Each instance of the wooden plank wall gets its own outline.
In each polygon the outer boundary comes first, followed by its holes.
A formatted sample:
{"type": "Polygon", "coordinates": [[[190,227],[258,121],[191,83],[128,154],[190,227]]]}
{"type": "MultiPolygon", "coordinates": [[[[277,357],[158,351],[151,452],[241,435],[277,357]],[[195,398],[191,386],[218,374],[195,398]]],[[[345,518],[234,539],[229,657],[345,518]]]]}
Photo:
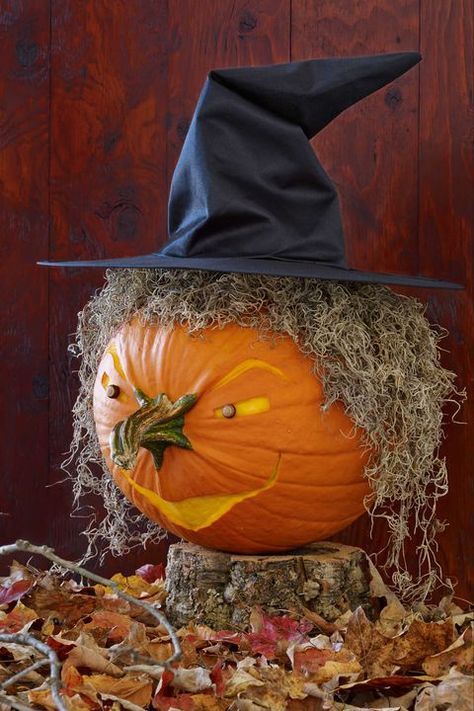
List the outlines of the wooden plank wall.
{"type": "MultiPolygon", "coordinates": [[[[149,252],[165,239],[167,188],[206,72],[213,67],[269,63],[317,57],[421,49],[425,59],[417,69],[348,111],[313,142],[324,164],[339,188],[352,265],[372,270],[414,272],[465,282],[465,292],[408,291],[427,301],[429,317],[449,330],[443,361],[458,372],[462,386],[472,388],[472,203],[468,195],[471,165],[469,99],[472,95],[472,0],[180,0],[0,0],[0,165],[2,285],[1,348],[2,428],[0,510],[1,539],[6,542],[20,536],[54,545],[66,556],[77,556],[82,549],[80,520],[69,518],[70,496],[68,485],[49,486],[62,479],[59,467],[71,435],[71,409],[76,393],[75,365],[66,351],[79,309],[102,281],[101,273],[82,269],[48,271],[35,266],[37,258],[121,256],[149,252]]],[[[468,595],[469,542],[474,536],[469,517],[469,472],[474,461],[472,403],[457,415],[470,426],[447,424],[444,450],[449,463],[451,489],[440,510],[451,523],[441,540],[441,557],[451,577],[460,577],[459,595],[468,595]]],[[[383,532],[378,526],[369,542],[367,518],[362,518],[338,538],[374,550],[383,545],[383,532]]],[[[164,556],[164,547],[107,566],[131,571],[136,563],[164,556]]]]}

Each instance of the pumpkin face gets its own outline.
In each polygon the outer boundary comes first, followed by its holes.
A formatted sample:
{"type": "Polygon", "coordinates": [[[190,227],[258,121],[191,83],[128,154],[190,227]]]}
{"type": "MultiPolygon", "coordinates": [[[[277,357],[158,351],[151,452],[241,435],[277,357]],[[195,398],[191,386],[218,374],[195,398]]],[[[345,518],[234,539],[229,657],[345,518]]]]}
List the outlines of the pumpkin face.
{"type": "Polygon", "coordinates": [[[328,537],[349,524],[364,511],[363,499],[370,489],[363,473],[369,454],[361,445],[361,432],[356,429],[339,402],[324,410],[324,397],[321,384],[314,374],[312,361],[304,356],[288,337],[262,340],[254,329],[231,325],[190,336],[182,326],[169,331],[157,325],[143,325],[135,320],[123,326],[109,344],[100,362],[94,390],[94,414],[99,442],[110,471],[121,490],[145,515],[184,539],[209,547],[240,553],[249,553],[287,550],[328,537]]]}

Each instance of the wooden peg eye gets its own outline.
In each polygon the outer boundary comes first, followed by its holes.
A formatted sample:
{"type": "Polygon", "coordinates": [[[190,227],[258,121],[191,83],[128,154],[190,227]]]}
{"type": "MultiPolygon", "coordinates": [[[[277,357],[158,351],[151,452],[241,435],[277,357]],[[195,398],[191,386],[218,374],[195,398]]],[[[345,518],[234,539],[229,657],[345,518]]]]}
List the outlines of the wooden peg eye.
{"type": "Polygon", "coordinates": [[[233,418],[236,414],[236,409],[234,405],[232,404],[228,404],[224,406],[223,405],[222,412],[223,416],[228,419],[233,418]]]}
{"type": "Polygon", "coordinates": [[[112,384],[107,387],[106,392],[107,397],[111,398],[112,399],[117,399],[120,394],[120,390],[119,386],[112,384]]]}

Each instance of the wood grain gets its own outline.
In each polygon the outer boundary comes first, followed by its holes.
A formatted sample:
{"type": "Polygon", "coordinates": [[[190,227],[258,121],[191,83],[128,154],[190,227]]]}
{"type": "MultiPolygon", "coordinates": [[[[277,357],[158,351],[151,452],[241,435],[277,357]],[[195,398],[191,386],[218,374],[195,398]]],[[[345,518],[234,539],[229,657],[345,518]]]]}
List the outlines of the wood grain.
{"type": "MultiPolygon", "coordinates": [[[[71,438],[71,410],[77,390],[76,362],[70,360],[66,348],[76,324],[76,314],[104,279],[101,270],[43,270],[34,261],[47,256],[50,225],[50,258],[82,258],[146,253],[156,248],[166,238],[166,208],[169,184],[206,73],[213,67],[260,64],[317,57],[422,49],[423,64],[346,112],[315,141],[315,149],[340,191],[351,265],[376,271],[418,272],[465,282],[464,292],[402,290],[428,302],[428,317],[450,330],[443,362],[459,373],[459,386],[472,386],[473,303],[472,298],[473,204],[468,194],[472,160],[468,145],[473,132],[468,103],[472,92],[472,0],[187,0],[30,0],[24,3],[5,0],[0,9],[0,42],[3,62],[0,76],[0,134],[1,256],[3,302],[0,376],[6,405],[2,409],[2,492],[0,525],[7,541],[19,535],[55,545],[67,557],[77,557],[85,547],[79,535],[84,522],[69,517],[71,501],[69,484],[45,488],[61,478],[59,466],[71,438]],[[48,432],[48,352],[50,391],[48,432]]],[[[469,596],[466,572],[473,532],[468,519],[474,416],[472,404],[457,416],[469,426],[447,424],[444,451],[448,459],[451,488],[439,512],[452,522],[442,539],[441,556],[449,573],[462,579],[458,593],[469,596]]],[[[384,532],[378,528],[369,547],[367,519],[363,518],[340,536],[340,540],[375,550],[384,543],[384,532]]],[[[107,569],[133,570],[137,563],[165,557],[163,547],[109,562],[107,569]]]]}
{"type": "Polygon", "coordinates": [[[368,558],[363,550],[335,543],[312,544],[290,553],[279,553],[271,555],[236,555],[208,549],[189,543],[183,542],[170,546],[166,570],[166,613],[171,622],[178,628],[189,623],[209,625],[212,629],[241,629],[248,628],[251,611],[259,606],[266,614],[277,615],[291,611],[301,615],[310,610],[326,621],[332,622],[348,611],[362,606],[371,618],[379,604],[370,588],[371,574],[368,558]]]}
{"type": "MultiPolygon", "coordinates": [[[[167,181],[166,175],[167,45],[166,2],[113,0],[98,3],[93,1],[53,0],[52,34],[51,157],[51,207],[52,233],[50,259],[135,255],[155,250],[165,240],[167,181]]],[[[51,271],[50,312],[51,397],[50,401],[52,480],[62,479],[59,467],[71,438],[71,409],[77,394],[76,362],[67,355],[67,347],[77,323],[77,314],[103,280],[103,270],[73,269],[55,270],[51,271]]],[[[77,537],[85,522],[69,518],[71,494],[69,484],[52,490],[61,503],[60,512],[50,525],[49,536],[65,557],[77,554],[86,543],[77,537]]],[[[149,559],[155,553],[149,552],[140,557],[149,559]]]]}
{"type": "Polygon", "coordinates": [[[0,465],[1,478],[0,499],[0,526],[4,543],[26,535],[39,540],[45,531],[46,489],[49,467],[48,442],[48,274],[34,264],[48,251],[49,88],[49,3],[42,0],[31,0],[27,3],[6,3],[0,12],[0,42],[2,61],[0,80],[0,258],[2,298],[0,313],[0,390],[2,394],[0,465]]]}
{"type": "MultiPolygon", "coordinates": [[[[472,0],[437,3],[431,0],[376,2],[295,0],[293,4],[292,60],[304,57],[419,49],[424,57],[419,67],[349,111],[326,129],[315,148],[340,190],[351,265],[359,268],[425,274],[468,284],[465,292],[449,292],[441,290],[396,289],[427,302],[427,317],[449,330],[443,364],[459,374],[458,384],[461,389],[472,384],[472,302],[472,200],[469,196],[471,158],[467,147],[472,124],[469,115],[469,97],[472,93],[472,53],[461,48],[472,48],[472,0]],[[376,166],[371,166],[371,146],[376,147],[373,158],[376,166]]],[[[474,536],[467,505],[473,484],[467,473],[474,458],[472,430],[473,419],[472,404],[457,415],[457,420],[468,422],[468,426],[453,424],[446,412],[446,439],[443,447],[450,473],[450,493],[441,503],[438,516],[451,522],[441,541],[440,559],[450,577],[459,579],[458,595],[472,597],[472,578],[465,574],[470,568],[466,535],[474,536]]],[[[374,552],[383,548],[386,534],[383,525],[376,524],[370,541],[368,517],[363,517],[335,538],[374,552]]]]}
{"type": "MultiPolygon", "coordinates": [[[[414,68],[399,79],[349,109],[315,139],[314,146],[322,163],[336,185],[340,196],[349,262],[355,268],[385,272],[414,273],[417,269],[417,158],[418,104],[418,68],[414,68]]],[[[334,56],[362,55],[418,49],[419,20],[417,0],[381,0],[366,2],[351,0],[294,0],[292,7],[292,60],[334,56]]]]}
{"type": "MultiPolygon", "coordinates": [[[[51,206],[53,231],[50,258],[59,259],[66,257],[87,258],[147,253],[156,249],[166,239],[168,185],[206,72],[214,65],[287,60],[289,16],[281,11],[289,2],[242,2],[227,6],[221,2],[197,4],[191,0],[140,2],[138,6],[121,0],[98,3],[88,0],[80,4],[53,0],[52,45],[53,84],[51,105],[52,117],[51,206]],[[285,47],[280,54],[274,48],[284,35],[285,47]]],[[[76,364],[67,357],[67,343],[76,323],[76,315],[103,279],[102,271],[82,269],[54,270],[51,282],[51,427],[50,444],[53,467],[52,478],[60,479],[59,467],[71,437],[71,409],[77,393],[76,364]]],[[[77,537],[84,522],[69,519],[70,488],[63,486],[60,496],[62,513],[52,523],[49,535],[66,556],[75,554],[80,544],[77,537]]],[[[138,563],[163,557],[163,546],[134,554],[120,562],[120,568],[133,570],[138,563]]],[[[108,570],[118,566],[116,561],[108,561],[108,570]]]]}
{"type": "Polygon", "coordinates": [[[435,274],[465,284],[465,290],[457,292],[434,291],[427,294],[428,317],[450,333],[443,343],[443,363],[458,374],[458,385],[467,389],[469,397],[462,411],[455,416],[459,424],[451,422],[452,408],[446,411],[445,441],[441,452],[447,457],[450,486],[449,494],[441,501],[440,516],[451,524],[441,538],[441,558],[449,574],[460,580],[457,595],[471,597],[474,586],[471,543],[474,539],[474,519],[472,515],[473,487],[472,469],[474,458],[474,299],[473,286],[474,250],[473,229],[474,219],[472,143],[474,127],[473,112],[473,34],[474,2],[470,0],[446,0],[442,3],[421,0],[421,48],[424,58],[421,68],[420,99],[420,141],[419,251],[421,268],[429,275],[435,274]]]}
{"type": "Polygon", "coordinates": [[[264,64],[289,61],[290,54],[289,37],[290,15],[290,0],[237,0],[228,3],[217,0],[196,3],[191,0],[172,0],[169,5],[169,54],[168,177],[170,181],[183,144],[196,102],[208,71],[213,68],[264,64]]]}
{"type": "MultiPolygon", "coordinates": [[[[417,232],[418,208],[418,68],[415,69],[351,108],[326,128],[314,144],[321,161],[338,188],[341,201],[349,262],[351,266],[371,271],[416,273],[418,257],[417,232]]],[[[419,19],[418,1],[409,0],[379,0],[375,2],[361,2],[338,0],[294,0],[292,21],[292,60],[323,56],[340,56],[418,49],[419,19]]],[[[384,549],[386,533],[383,523],[377,520],[371,539],[369,517],[365,515],[334,538],[349,544],[363,547],[371,553],[384,549]]]]}

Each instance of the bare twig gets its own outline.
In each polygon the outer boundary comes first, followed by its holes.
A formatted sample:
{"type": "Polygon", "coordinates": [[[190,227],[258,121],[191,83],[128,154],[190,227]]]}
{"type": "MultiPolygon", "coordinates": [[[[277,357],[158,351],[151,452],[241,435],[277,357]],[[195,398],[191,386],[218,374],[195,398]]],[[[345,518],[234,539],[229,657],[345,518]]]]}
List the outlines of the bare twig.
{"type": "Polygon", "coordinates": [[[35,711],[35,708],[32,706],[24,704],[16,699],[17,698],[7,695],[0,691],[0,704],[5,703],[3,704],[8,704],[8,708],[16,709],[19,711],[35,711]]]}
{"type": "MultiPolygon", "coordinates": [[[[164,669],[180,658],[182,653],[179,641],[174,629],[164,615],[152,605],[129,594],[121,589],[119,585],[114,581],[91,572],[81,566],[57,556],[53,549],[46,546],[38,546],[24,540],[19,540],[12,544],[0,546],[0,556],[23,552],[42,556],[64,569],[109,588],[119,597],[147,612],[165,628],[169,635],[173,649],[173,654],[167,659],[158,664],[151,658],[145,657],[130,650],[133,661],[139,660],[149,665],[149,668],[154,670],[152,675],[156,678],[160,677],[164,669]]],[[[4,690],[18,681],[29,673],[48,663],[50,667],[50,674],[49,683],[53,699],[58,711],[68,711],[60,693],[62,687],[61,676],[61,663],[55,651],[46,644],[40,641],[30,634],[20,632],[11,634],[0,634],[0,642],[18,644],[32,647],[45,657],[4,681],[0,686],[0,701],[20,711],[33,708],[6,694],[4,690]]]]}
{"type": "MultiPolygon", "coordinates": [[[[64,704],[60,694],[60,690],[62,686],[61,677],[61,664],[55,651],[46,644],[37,639],[32,634],[19,632],[10,634],[0,634],[0,642],[18,644],[32,647],[41,654],[49,661],[50,669],[50,678],[49,683],[53,699],[57,707],[58,711],[69,711],[64,704]]],[[[11,683],[11,679],[3,683],[0,688],[4,688],[11,683]]]]}
{"type": "Polygon", "coordinates": [[[167,659],[160,662],[160,666],[166,668],[181,657],[182,653],[180,643],[174,629],[163,613],[162,613],[153,606],[143,600],[138,599],[122,590],[118,584],[112,580],[103,577],[91,572],[84,568],[70,561],[63,559],[56,554],[53,549],[45,545],[39,546],[24,540],[18,540],[14,543],[8,545],[0,546],[0,556],[14,554],[20,551],[23,552],[40,555],[55,563],[62,568],[75,573],[87,579],[112,589],[117,596],[142,609],[152,615],[166,630],[170,637],[173,648],[173,654],[167,659]]]}
{"type": "MultiPolygon", "coordinates": [[[[16,683],[25,676],[43,666],[48,663],[49,659],[41,659],[10,677],[0,684],[0,690],[3,690],[16,683]]],[[[18,639],[18,634],[10,634],[8,635],[0,635],[0,641],[8,642],[9,641],[13,643],[22,644],[18,639]]]]}

